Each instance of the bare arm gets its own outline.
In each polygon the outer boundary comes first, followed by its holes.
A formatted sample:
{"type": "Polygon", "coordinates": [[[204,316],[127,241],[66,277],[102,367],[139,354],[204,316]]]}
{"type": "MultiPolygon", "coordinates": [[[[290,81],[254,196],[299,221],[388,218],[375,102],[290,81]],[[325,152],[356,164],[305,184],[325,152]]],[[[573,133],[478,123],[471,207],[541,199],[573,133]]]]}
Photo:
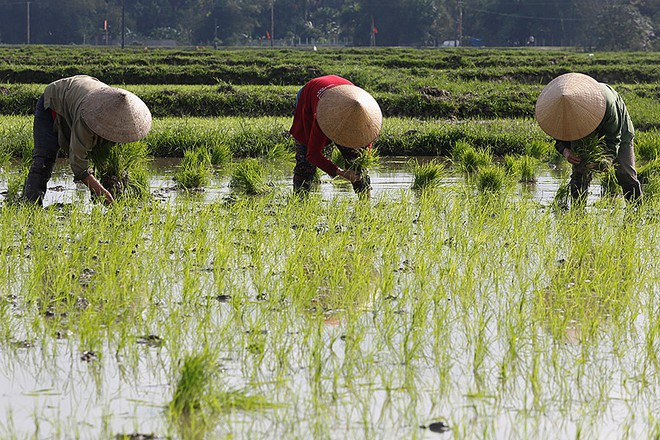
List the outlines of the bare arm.
{"type": "Polygon", "coordinates": [[[90,190],[93,195],[98,197],[102,199],[104,204],[107,205],[111,204],[114,200],[112,194],[97,180],[93,174],[89,174],[84,178],[82,179],[82,183],[86,185],[90,190]]]}

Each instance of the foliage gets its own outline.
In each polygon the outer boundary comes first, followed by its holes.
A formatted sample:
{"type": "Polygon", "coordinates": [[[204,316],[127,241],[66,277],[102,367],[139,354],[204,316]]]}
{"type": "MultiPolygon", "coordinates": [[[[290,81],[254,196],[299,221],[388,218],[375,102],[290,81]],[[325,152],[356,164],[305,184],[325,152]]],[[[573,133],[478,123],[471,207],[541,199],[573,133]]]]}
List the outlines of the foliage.
{"type": "Polygon", "coordinates": [[[30,36],[25,33],[26,5],[17,1],[1,4],[0,26],[3,30],[3,43],[76,44],[117,45],[124,41],[128,46],[149,44],[149,40],[172,40],[183,45],[241,45],[270,46],[276,41],[277,45],[318,44],[341,44],[391,46],[439,46],[444,40],[456,40],[456,23],[461,23],[462,45],[525,46],[531,34],[536,37],[533,45],[554,46],[574,46],[639,50],[648,49],[658,11],[657,2],[639,2],[600,5],[597,1],[526,3],[513,3],[503,0],[465,0],[461,2],[434,0],[350,0],[318,2],[302,2],[294,0],[228,0],[206,1],[144,0],[132,2],[107,2],[100,0],[70,0],[57,2],[36,2],[29,8],[30,36]]]}

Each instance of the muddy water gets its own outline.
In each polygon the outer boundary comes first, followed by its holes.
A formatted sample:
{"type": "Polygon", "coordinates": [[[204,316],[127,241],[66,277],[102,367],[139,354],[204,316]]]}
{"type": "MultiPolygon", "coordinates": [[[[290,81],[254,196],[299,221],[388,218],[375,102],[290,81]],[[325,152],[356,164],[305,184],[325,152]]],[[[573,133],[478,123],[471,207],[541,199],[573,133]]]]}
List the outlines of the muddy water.
{"type": "MultiPolygon", "coordinates": [[[[8,432],[18,433],[26,438],[110,438],[119,433],[130,434],[138,432],[144,434],[168,432],[164,427],[164,403],[171,394],[172,379],[163,365],[171,364],[163,349],[140,341],[149,340],[150,335],[138,336],[135,341],[140,359],[137,369],[124,357],[131,354],[116,352],[106,342],[98,353],[80,352],[77,337],[61,337],[42,344],[35,341],[16,339],[13,347],[0,349],[0,420],[0,439],[8,432]]],[[[371,173],[374,198],[396,198],[409,189],[413,178],[407,167],[407,157],[385,159],[381,168],[371,173]]],[[[75,184],[66,163],[60,162],[50,183],[45,204],[89,203],[89,194],[85,187],[75,184]]],[[[566,171],[546,166],[540,170],[537,184],[517,186],[514,193],[520,197],[531,197],[543,204],[551,203],[558,186],[565,180],[566,171]]],[[[157,160],[150,164],[152,194],[163,201],[175,203],[179,197],[187,197],[177,190],[172,179],[177,164],[176,160],[157,160]]],[[[370,420],[381,420],[383,431],[372,432],[373,438],[390,438],[387,432],[417,432],[418,438],[435,438],[439,435],[430,431],[416,431],[416,427],[404,426],[405,420],[382,418],[383,414],[370,414],[370,420]]],[[[256,420],[237,412],[226,415],[226,426],[250,426],[252,432],[264,431],[264,438],[272,438],[266,433],[270,426],[269,418],[279,419],[276,410],[271,414],[260,415],[256,420]]],[[[228,176],[218,174],[198,197],[201,203],[222,199],[231,193],[228,176]]],[[[323,198],[354,197],[350,185],[336,183],[323,176],[319,190],[323,198]]],[[[241,385],[240,373],[242,368],[239,359],[227,355],[221,366],[231,384],[241,385]]],[[[360,425],[363,415],[342,414],[343,426],[339,433],[352,433],[356,439],[365,434],[360,425]]],[[[385,408],[392,405],[389,393],[379,391],[369,398],[375,400],[370,408],[385,408]]],[[[340,331],[329,326],[327,337],[341,358],[342,343],[340,331]]],[[[275,187],[284,192],[291,191],[291,177],[285,175],[273,180],[275,187]]],[[[417,412],[433,414],[433,402],[419,401],[417,412]]],[[[462,176],[455,174],[446,178],[442,185],[448,186],[462,184],[462,176]]],[[[515,414],[509,416],[500,414],[503,426],[516,425],[515,414]]],[[[306,370],[301,368],[293,383],[307,384],[306,370]]],[[[405,413],[406,408],[391,408],[394,414],[405,413]]],[[[4,293],[0,296],[11,308],[11,302],[4,293]]],[[[549,435],[556,428],[550,423],[547,427],[549,435]]],[[[574,434],[571,426],[561,432],[574,434]]],[[[455,401],[464,401],[464,396],[457,395],[455,401]]],[[[461,371],[455,377],[469,376],[461,371]]],[[[304,407],[306,402],[295,402],[304,407]]],[[[281,396],[285,402],[290,396],[281,396]]],[[[280,433],[288,431],[284,426],[280,433]]]]}
{"type": "MultiPolygon", "coordinates": [[[[409,190],[413,179],[407,165],[408,157],[392,157],[383,160],[381,166],[376,170],[370,171],[373,197],[398,197],[402,190],[409,190]]],[[[90,200],[88,190],[81,184],[74,184],[70,170],[64,161],[60,161],[56,166],[53,176],[48,186],[48,191],[44,202],[45,206],[56,203],[65,204],[90,200]]],[[[545,164],[539,169],[537,182],[533,184],[518,184],[515,191],[519,194],[532,197],[543,205],[551,203],[558,187],[567,177],[567,168],[559,169],[552,165],[545,164]]],[[[162,200],[175,201],[183,192],[178,191],[172,178],[176,170],[178,159],[155,159],[149,165],[151,194],[162,200]]],[[[232,192],[229,186],[229,176],[225,174],[216,174],[200,193],[196,195],[200,202],[211,202],[227,196],[232,192]]],[[[324,198],[352,195],[352,187],[341,179],[332,180],[326,175],[322,175],[318,190],[324,198]]],[[[270,182],[278,189],[285,191],[291,191],[291,176],[271,178],[270,182]]],[[[444,178],[443,185],[451,185],[463,180],[459,173],[444,178]]],[[[6,182],[0,182],[0,191],[6,191],[6,182]]],[[[592,192],[597,191],[597,185],[593,185],[592,192]]]]}

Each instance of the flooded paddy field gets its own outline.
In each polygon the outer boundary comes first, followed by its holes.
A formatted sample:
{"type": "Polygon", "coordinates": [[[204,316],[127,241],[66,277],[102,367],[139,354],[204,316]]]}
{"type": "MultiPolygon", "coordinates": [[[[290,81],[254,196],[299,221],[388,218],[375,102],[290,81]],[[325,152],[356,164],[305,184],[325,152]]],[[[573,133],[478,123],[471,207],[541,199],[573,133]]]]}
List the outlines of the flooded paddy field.
{"type": "Polygon", "coordinates": [[[303,199],[292,197],[287,169],[274,176],[271,194],[255,197],[233,195],[226,176],[216,174],[202,192],[177,191],[172,180],[177,161],[161,160],[150,163],[150,200],[126,201],[108,208],[90,202],[88,192],[74,184],[65,166],[59,164],[43,209],[6,205],[0,212],[0,436],[4,438],[506,438],[636,438],[657,436],[659,320],[657,246],[660,229],[653,200],[634,211],[618,200],[601,200],[595,184],[586,210],[558,213],[549,206],[567,171],[543,165],[535,185],[515,184],[497,195],[482,195],[459,173],[449,172],[439,187],[415,193],[407,157],[387,159],[372,175],[372,199],[359,200],[349,187],[322,178],[318,191],[303,199]]]}

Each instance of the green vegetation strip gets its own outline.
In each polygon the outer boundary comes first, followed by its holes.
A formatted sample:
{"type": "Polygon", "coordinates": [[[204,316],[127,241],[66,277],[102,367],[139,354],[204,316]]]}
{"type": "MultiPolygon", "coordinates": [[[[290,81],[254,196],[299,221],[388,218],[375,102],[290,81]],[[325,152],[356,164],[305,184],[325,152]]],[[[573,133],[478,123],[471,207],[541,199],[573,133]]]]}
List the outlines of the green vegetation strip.
{"type": "MultiPolygon", "coordinates": [[[[374,86],[367,88],[379,102],[385,116],[425,118],[489,119],[498,118],[533,117],[535,103],[543,84],[523,84],[505,81],[478,81],[448,80],[444,74],[430,76],[413,77],[408,81],[402,82],[396,77],[391,77],[392,84],[374,86]]],[[[225,83],[213,85],[120,85],[142,97],[156,117],[267,116],[292,116],[296,94],[303,82],[294,85],[233,85],[225,83]]],[[[660,87],[656,84],[632,84],[624,83],[614,85],[624,98],[637,127],[643,130],[653,127],[660,128],[660,87]]],[[[0,84],[0,115],[32,115],[36,101],[46,84],[0,84]]],[[[375,78],[383,77],[383,73],[373,72],[375,78]]]]}
{"type": "MultiPolygon", "coordinates": [[[[199,416],[192,427],[210,438],[275,436],[304,438],[369,437],[380,431],[397,438],[415,438],[421,426],[441,417],[460,437],[516,437],[632,435],[657,430],[657,419],[647,410],[660,404],[656,387],[660,318],[658,313],[657,204],[651,201],[636,212],[625,212],[619,204],[559,214],[518,196],[476,196],[472,186],[457,185],[358,204],[352,196],[326,202],[314,196],[303,200],[280,194],[205,205],[186,197],[175,203],[119,203],[111,207],[77,205],[39,209],[4,207],[0,212],[0,348],[2,368],[61,391],[74,411],[43,405],[37,413],[41,433],[73,426],[82,437],[113,438],[117,427],[157,426],[156,436],[166,438],[191,429],[190,417],[199,416]],[[103,418],[89,415],[104,407],[103,418]],[[474,418],[475,410],[489,416],[474,418]]],[[[0,427],[7,437],[21,437],[21,427],[2,417],[0,427]]],[[[19,399],[4,402],[17,413],[19,399]]],[[[22,393],[20,406],[31,397],[22,393]]]]}

